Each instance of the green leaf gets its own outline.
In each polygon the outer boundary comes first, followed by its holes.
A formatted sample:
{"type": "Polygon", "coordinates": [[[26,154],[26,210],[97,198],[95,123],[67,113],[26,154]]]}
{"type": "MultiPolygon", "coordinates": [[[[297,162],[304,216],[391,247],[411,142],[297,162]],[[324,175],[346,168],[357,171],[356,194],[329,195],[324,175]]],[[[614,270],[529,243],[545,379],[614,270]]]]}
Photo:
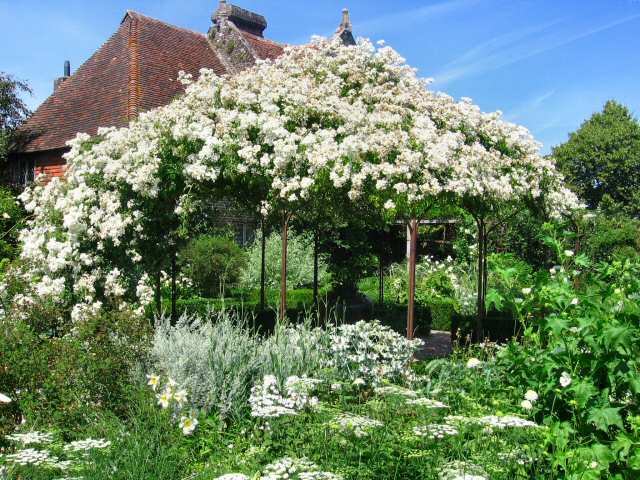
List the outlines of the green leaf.
{"type": "Polygon", "coordinates": [[[609,325],[603,329],[603,340],[608,349],[617,351],[623,354],[630,348],[632,342],[633,332],[629,327],[621,325],[609,325]]]}
{"type": "Polygon", "coordinates": [[[488,309],[495,308],[495,310],[499,311],[503,308],[504,298],[497,290],[493,289],[488,289],[486,296],[486,305],[488,309]]]}
{"type": "Polygon", "coordinates": [[[568,320],[559,316],[550,316],[547,320],[548,326],[555,335],[559,335],[567,328],[568,324],[568,320]]]}
{"type": "Polygon", "coordinates": [[[599,444],[594,444],[591,448],[593,455],[597,461],[601,466],[607,465],[614,461],[615,459],[611,449],[607,445],[599,444]]]}
{"type": "Polygon", "coordinates": [[[628,379],[630,386],[631,390],[636,394],[640,394],[640,377],[633,373],[629,373],[628,375],[628,379]]]}
{"type": "Polygon", "coordinates": [[[622,458],[626,458],[631,450],[633,446],[633,440],[625,434],[621,434],[616,437],[614,442],[612,443],[611,448],[614,452],[617,457],[622,458]]]}
{"type": "Polygon", "coordinates": [[[581,253],[581,254],[577,255],[574,260],[575,264],[582,267],[588,267],[591,263],[589,259],[585,254],[581,253]]]}
{"type": "Polygon", "coordinates": [[[619,413],[621,408],[617,407],[603,407],[599,408],[592,408],[588,417],[588,421],[601,430],[607,432],[610,426],[616,426],[621,429],[623,429],[622,419],[619,413]]]}
{"type": "Polygon", "coordinates": [[[590,382],[586,381],[579,381],[575,383],[572,389],[574,393],[577,406],[581,409],[585,407],[590,398],[596,395],[598,391],[596,387],[590,382]]]}

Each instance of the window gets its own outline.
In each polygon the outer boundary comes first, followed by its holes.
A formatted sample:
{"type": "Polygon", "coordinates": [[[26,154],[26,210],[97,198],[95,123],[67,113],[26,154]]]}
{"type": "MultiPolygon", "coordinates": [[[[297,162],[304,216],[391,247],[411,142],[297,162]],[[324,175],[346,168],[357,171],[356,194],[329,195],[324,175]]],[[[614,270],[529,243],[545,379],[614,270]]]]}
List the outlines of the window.
{"type": "Polygon", "coordinates": [[[21,158],[15,162],[13,174],[13,179],[16,184],[21,186],[25,186],[34,181],[35,177],[35,160],[32,158],[21,158]]]}
{"type": "Polygon", "coordinates": [[[255,230],[253,225],[248,223],[242,223],[236,225],[236,236],[235,234],[236,241],[239,245],[245,247],[249,245],[254,241],[255,237],[255,230]]]}

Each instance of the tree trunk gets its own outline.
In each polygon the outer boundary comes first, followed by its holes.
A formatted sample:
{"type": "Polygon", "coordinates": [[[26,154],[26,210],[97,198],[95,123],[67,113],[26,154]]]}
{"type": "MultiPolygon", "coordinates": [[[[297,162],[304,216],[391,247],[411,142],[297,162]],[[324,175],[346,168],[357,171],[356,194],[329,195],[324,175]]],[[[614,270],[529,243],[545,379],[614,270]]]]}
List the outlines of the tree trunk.
{"type": "Polygon", "coordinates": [[[288,229],[290,217],[288,213],[284,216],[282,228],[282,242],[281,265],[281,281],[280,304],[280,310],[279,317],[280,321],[286,320],[287,310],[287,253],[288,233],[288,229]]]}
{"type": "Polygon", "coordinates": [[[316,309],[318,305],[319,287],[319,262],[318,245],[319,241],[318,236],[319,236],[317,230],[314,235],[314,248],[313,281],[313,304],[316,309]]]}
{"type": "Polygon", "coordinates": [[[260,285],[260,310],[265,311],[266,301],[265,283],[266,277],[266,239],[265,224],[264,220],[261,220],[261,262],[260,285]]]}
{"type": "Polygon", "coordinates": [[[177,285],[176,281],[177,277],[177,264],[176,262],[177,252],[174,250],[171,257],[171,321],[172,325],[176,324],[178,319],[177,310],[177,285]]]}
{"type": "Polygon", "coordinates": [[[416,268],[417,246],[418,224],[417,219],[411,219],[409,224],[410,234],[409,277],[409,289],[407,319],[407,339],[413,339],[415,326],[415,280],[416,268]]]}
{"type": "Polygon", "coordinates": [[[487,273],[486,272],[486,225],[483,217],[477,217],[476,221],[478,233],[478,252],[477,293],[477,311],[476,322],[474,332],[474,341],[478,342],[482,341],[484,334],[484,324],[486,316],[485,302],[487,273]]]}

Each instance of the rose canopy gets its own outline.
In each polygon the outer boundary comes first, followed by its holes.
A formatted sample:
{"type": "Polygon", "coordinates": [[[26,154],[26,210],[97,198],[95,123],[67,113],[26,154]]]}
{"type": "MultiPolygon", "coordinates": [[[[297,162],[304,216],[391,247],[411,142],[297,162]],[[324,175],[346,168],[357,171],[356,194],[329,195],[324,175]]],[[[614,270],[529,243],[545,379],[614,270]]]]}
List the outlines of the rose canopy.
{"type": "Polygon", "coordinates": [[[32,217],[22,235],[22,277],[33,287],[19,296],[18,303],[45,297],[69,304],[73,320],[107,305],[119,307],[132,303],[143,305],[153,300],[150,278],[168,243],[175,242],[199,199],[234,195],[264,215],[304,211],[317,193],[330,191],[335,201],[368,202],[387,212],[388,219],[418,217],[430,201],[518,202],[529,198],[544,201],[551,214],[558,215],[577,206],[576,198],[565,189],[552,161],[539,155],[539,146],[525,128],[502,120],[499,113],[484,113],[468,99],[458,101],[430,89],[392,48],[363,41],[348,47],[335,40],[315,39],[309,46],[289,47],[278,60],[263,61],[235,76],[219,77],[204,69],[197,81],[184,74],[185,94],[168,105],[142,114],[126,128],[101,129],[95,139],[81,133],[71,142],[66,177],[29,187],[21,197],[32,217]]]}

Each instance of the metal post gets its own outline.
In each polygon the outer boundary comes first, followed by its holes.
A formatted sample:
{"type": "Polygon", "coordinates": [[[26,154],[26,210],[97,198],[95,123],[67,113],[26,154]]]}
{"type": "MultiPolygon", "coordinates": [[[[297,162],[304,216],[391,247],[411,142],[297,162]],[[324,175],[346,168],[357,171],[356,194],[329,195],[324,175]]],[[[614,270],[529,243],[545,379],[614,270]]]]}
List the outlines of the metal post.
{"type": "Polygon", "coordinates": [[[282,229],[282,243],[281,266],[281,284],[280,313],[279,317],[282,322],[286,319],[287,301],[287,253],[288,231],[288,227],[290,216],[290,214],[285,214],[282,229]]]}
{"type": "Polygon", "coordinates": [[[413,339],[414,334],[415,302],[415,283],[416,265],[417,247],[418,223],[416,219],[411,219],[409,223],[410,237],[409,262],[409,292],[407,318],[407,339],[413,339]]]}
{"type": "Polygon", "coordinates": [[[481,342],[483,338],[483,332],[486,313],[485,304],[486,280],[486,261],[485,257],[486,253],[486,229],[483,217],[478,217],[477,221],[478,237],[478,281],[477,304],[477,311],[476,322],[474,332],[474,342],[481,342]]]}
{"type": "Polygon", "coordinates": [[[319,280],[319,265],[318,250],[319,236],[317,230],[314,233],[314,243],[313,278],[313,305],[317,308],[318,304],[319,288],[318,284],[319,280]]]}
{"type": "Polygon", "coordinates": [[[162,299],[161,278],[161,274],[159,269],[155,274],[155,283],[154,288],[155,292],[154,292],[156,307],[156,313],[159,318],[162,313],[162,299]]]}
{"type": "Polygon", "coordinates": [[[177,266],[176,261],[177,253],[174,247],[171,258],[171,322],[174,326],[176,324],[178,319],[177,310],[177,286],[176,282],[177,276],[177,266]]]}
{"type": "Polygon", "coordinates": [[[381,253],[379,256],[379,270],[378,274],[379,278],[378,293],[378,301],[379,305],[384,305],[384,271],[383,256],[381,253]]]}
{"type": "Polygon", "coordinates": [[[261,221],[261,266],[260,289],[260,310],[263,311],[265,310],[266,299],[265,288],[266,266],[266,240],[265,223],[263,218],[261,221]]]}

